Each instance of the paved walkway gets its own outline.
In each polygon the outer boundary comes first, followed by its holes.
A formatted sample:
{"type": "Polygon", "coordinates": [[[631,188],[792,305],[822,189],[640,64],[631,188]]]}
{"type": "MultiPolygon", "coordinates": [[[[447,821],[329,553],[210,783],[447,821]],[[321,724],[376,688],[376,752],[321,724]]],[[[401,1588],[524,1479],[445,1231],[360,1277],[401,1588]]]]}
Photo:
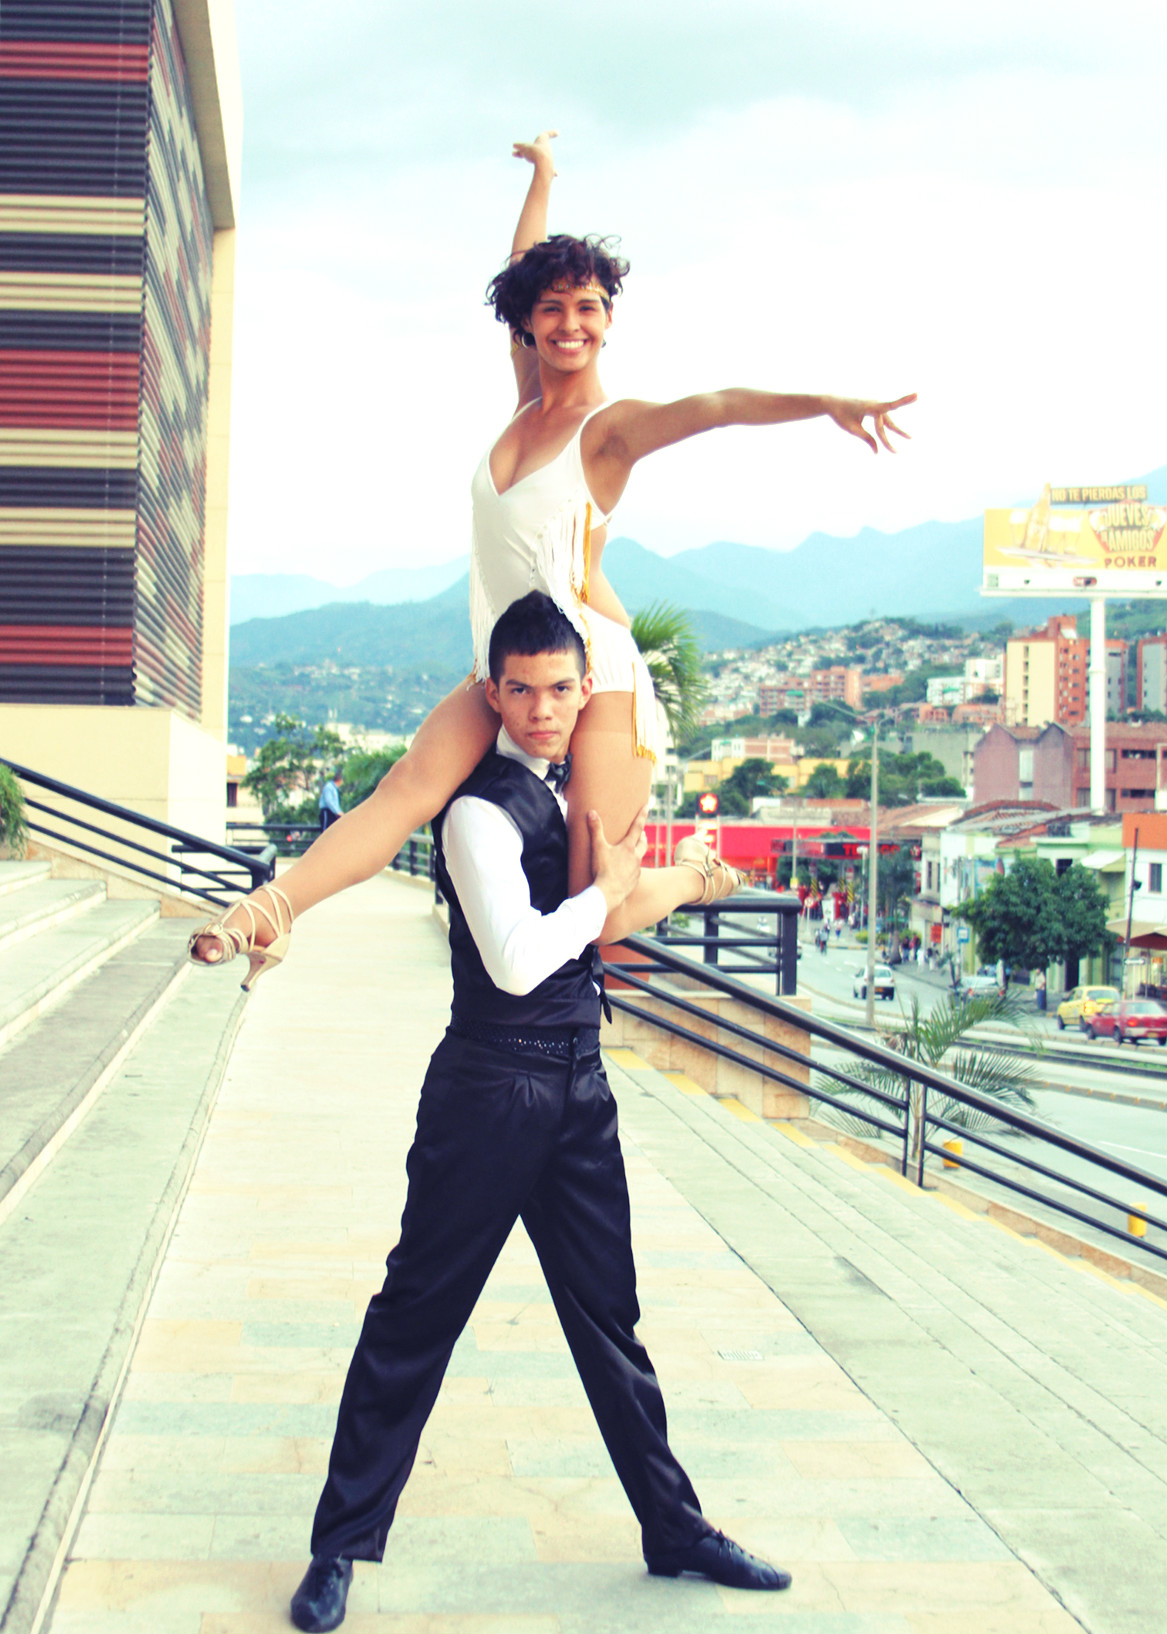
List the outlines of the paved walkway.
{"type": "MultiPolygon", "coordinates": [[[[628,1118],[626,1140],[646,1339],[666,1391],[674,1442],[714,1522],[794,1572],[793,1590],[777,1598],[647,1578],[639,1559],[638,1532],[597,1434],[525,1235],[513,1235],[458,1347],[381,1566],[358,1566],[346,1626],[354,1634],[768,1634],[1076,1634],[1082,1626],[824,1349],[687,1199],[681,1153],[666,1179],[628,1118]]],[[[313,913],[297,927],[291,959],[254,994],[134,1356],[49,1624],[52,1634],[263,1634],[288,1628],[286,1605],[301,1572],[344,1373],[366,1299],[378,1287],[399,1220],[418,1083],[448,1011],[445,948],[424,892],[380,879],[313,913]]],[[[615,1065],[612,1080],[634,1100],[635,1084],[615,1065]]]]}

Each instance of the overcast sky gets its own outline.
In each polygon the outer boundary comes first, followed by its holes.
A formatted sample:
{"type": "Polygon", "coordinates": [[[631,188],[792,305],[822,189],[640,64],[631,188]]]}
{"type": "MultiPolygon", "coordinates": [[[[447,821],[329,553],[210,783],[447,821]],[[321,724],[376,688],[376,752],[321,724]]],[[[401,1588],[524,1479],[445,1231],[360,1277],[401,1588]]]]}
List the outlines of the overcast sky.
{"type": "Polygon", "coordinates": [[[718,432],[654,457],[635,472],[611,528],[664,555],[722,538],[785,550],[816,530],[842,535],[967,516],[1036,496],[1043,483],[1119,482],[1164,462],[1162,295],[1167,148],[1162,80],[1167,11],[1160,0],[981,0],[976,6],[923,0],[682,0],[569,6],[439,0],[236,0],[244,96],[244,164],[238,254],[231,509],[233,572],[308,572],[344,585],[380,568],[451,560],[467,551],[471,471],[514,407],[506,338],[481,299],[506,253],[530,170],[510,156],[511,140],[559,127],[551,231],[617,233],[633,266],[604,358],[608,394],[662,399],[729,384],[866,395],[921,394],[902,421],[915,438],[894,458],[871,453],[827,424],[718,432]]]}

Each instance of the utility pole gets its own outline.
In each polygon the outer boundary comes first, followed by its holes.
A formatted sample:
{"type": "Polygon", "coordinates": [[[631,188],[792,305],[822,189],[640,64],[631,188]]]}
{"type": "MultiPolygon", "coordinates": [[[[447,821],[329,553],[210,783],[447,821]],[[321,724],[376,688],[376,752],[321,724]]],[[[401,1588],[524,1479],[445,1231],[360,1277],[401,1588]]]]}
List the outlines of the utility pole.
{"type": "Polygon", "coordinates": [[[1140,885],[1136,878],[1139,841],[1139,830],[1137,822],[1134,826],[1134,841],[1131,868],[1131,881],[1129,895],[1126,934],[1124,940],[1124,955],[1122,979],[1122,994],[1126,998],[1130,957],[1134,896],[1140,885]]]}
{"type": "Polygon", "coordinates": [[[874,978],[878,883],[878,716],[873,727],[870,830],[868,861],[868,935],[866,953],[865,1008],[867,1027],[874,1029],[874,978]]]}

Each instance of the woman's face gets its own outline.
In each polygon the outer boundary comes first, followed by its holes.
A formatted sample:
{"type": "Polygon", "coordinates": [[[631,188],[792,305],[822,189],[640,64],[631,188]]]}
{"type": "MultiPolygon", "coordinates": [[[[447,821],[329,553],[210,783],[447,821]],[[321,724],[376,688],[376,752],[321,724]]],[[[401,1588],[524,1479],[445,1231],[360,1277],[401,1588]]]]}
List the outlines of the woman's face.
{"type": "Polygon", "coordinates": [[[581,371],[597,358],[611,321],[611,313],[594,286],[567,288],[549,288],[540,295],[532,310],[527,326],[534,338],[536,350],[541,360],[560,370],[573,373],[581,371]]]}

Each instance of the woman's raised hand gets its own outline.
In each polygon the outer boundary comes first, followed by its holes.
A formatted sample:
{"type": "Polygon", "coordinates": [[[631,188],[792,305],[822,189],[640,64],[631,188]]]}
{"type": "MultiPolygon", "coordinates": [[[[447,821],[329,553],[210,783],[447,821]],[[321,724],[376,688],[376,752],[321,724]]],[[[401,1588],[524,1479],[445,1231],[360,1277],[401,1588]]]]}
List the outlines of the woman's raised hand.
{"type": "Polygon", "coordinates": [[[539,133],[532,142],[514,142],[513,147],[513,156],[526,160],[538,169],[545,167],[549,169],[552,176],[556,175],[551,146],[551,141],[559,135],[558,131],[549,129],[539,133]]]}
{"type": "Polygon", "coordinates": [[[916,401],[917,394],[913,393],[895,400],[883,402],[837,398],[824,398],[825,411],[840,428],[864,441],[877,454],[880,443],[889,452],[896,452],[887,435],[889,431],[910,441],[910,434],[901,429],[890,417],[891,412],[916,401]],[[873,421],[874,436],[866,428],[863,422],[869,418],[873,421]]]}

